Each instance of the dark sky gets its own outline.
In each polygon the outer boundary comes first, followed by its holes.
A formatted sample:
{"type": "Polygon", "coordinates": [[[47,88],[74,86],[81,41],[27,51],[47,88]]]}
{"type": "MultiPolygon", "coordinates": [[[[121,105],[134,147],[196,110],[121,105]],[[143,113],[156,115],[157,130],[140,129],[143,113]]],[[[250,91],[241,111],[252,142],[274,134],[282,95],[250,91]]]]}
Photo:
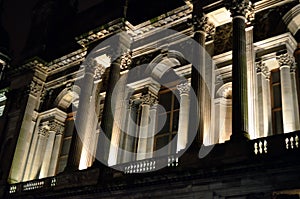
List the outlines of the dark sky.
{"type": "MultiPolygon", "coordinates": [[[[4,12],[0,13],[2,18],[2,22],[4,27],[8,33],[10,38],[10,47],[14,56],[18,56],[25,44],[30,28],[31,22],[31,13],[34,6],[39,0],[4,0],[4,12]]],[[[79,0],[79,12],[80,12],[104,0],[79,0]]]]}

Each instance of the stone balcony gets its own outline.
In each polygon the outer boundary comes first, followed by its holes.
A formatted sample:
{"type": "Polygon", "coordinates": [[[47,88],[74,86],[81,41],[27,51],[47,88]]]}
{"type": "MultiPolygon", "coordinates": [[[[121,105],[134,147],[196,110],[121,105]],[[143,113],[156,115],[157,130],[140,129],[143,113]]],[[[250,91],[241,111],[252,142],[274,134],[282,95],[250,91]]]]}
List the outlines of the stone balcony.
{"type": "MultiPolygon", "coordinates": [[[[169,183],[185,183],[189,184],[189,180],[204,180],[211,184],[211,178],[222,181],[224,176],[228,175],[236,178],[237,174],[241,179],[241,183],[249,176],[249,172],[262,172],[261,168],[262,169],[275,172],[276,183],[284,185],[285,182],[291,188],[290,180],[294,181],[294,178],[300,179],[298,175],[300,166],[298,159],[300,154],[299,141],[300,131],[290,133],[277,135],[257,139],[234,143],[229,141],[223,144],[218,144],[213,147],[209,154],[202,158],[198,158],[199,152],[195,151],[195,147],[187,151],[180,157],[176,154],[163,157],[154,158],[120,164],[110,168],[105,166],[88,168],[87,170],[78,171],[69,173],[65,172],[52,177],[9,185],[7,191],[10,198],[26,198],[33,195],[38,197],[40,193],[46,198],[50,198],[57,195],[62,196],[65,194],[79,193],[102,193],[111,194],[116,191],[125,189],[129,184],[142,186],[150,183],[159,184],[166,181],[169,183]],[[159,165],[165,165],[165,168],[159,169],[159,165]]],[[[299,181],[292,186],[300,187],[299,181]]],[[[264,183],[265,178],[262,173],[261,179],[264,183]]],[[[278,191],[275,186],[270,190],[278,191]]],[[[252,184],[246,180],[250,187],[252,184]]]]}

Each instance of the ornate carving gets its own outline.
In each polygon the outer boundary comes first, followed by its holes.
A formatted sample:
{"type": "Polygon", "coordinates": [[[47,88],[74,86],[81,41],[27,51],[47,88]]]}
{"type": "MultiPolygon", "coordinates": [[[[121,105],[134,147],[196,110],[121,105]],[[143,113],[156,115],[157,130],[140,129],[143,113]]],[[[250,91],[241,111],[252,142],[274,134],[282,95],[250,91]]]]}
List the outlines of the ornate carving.
{"type": "Polygon", "coordinates": [[[151,106],[158,103],[157,96],[148,93],[148,94],[143,95],[141,98],[142,104],[146,104],[151,106]]]}
{"type": "Polygon", "coordinates": [[[49,126],[50,126],[50,129],[48,130],[56,132],[57,135],[63,135],[63,127],[61,123],[60,125],[60,123],[56,121],[52,121],[49,126]]]}
{"type": "Polygon", "coordinates": [[[212,39],[215,34],[215,28],[214,24],[210,23],[207,16],[206,17],[203,13],[198,16],[199,15],[193,15],[192,20],[193,27],[194,31],[203,31],[206,35],[206,39],[208,40],[212,39]]]}
{"type": "Polygon", "coordinates": [[[178,91],[179,89],[180,95],[186,94],[189,94],[190,88],[190,84],[189,86],[188,82],[183,82],[185,83],[182,83],[178,85],[177,86],[178,91]]]}
{"type": "Polygon", "coordinates": [[[248,0],[227,0],[225,4],[225,5],[229,11],[230,10],[232,17],[238,16],[242,16],[246,17],[248,11],[253,9],[252,3],[248,0]]]}
{"type": "Polygon", "coordinates": [[[42,136],[48,136],[49,134],[49,132],[50,128],[48,124],[50,122],[47,121],[45,122],[44,122],[39,126],[39,130],[38,134],[42,136]]]}
{"type": "Polygon", "coordinates": [[[33,80],[30,85],[30,94],[31,94],[36,97],[41,92],[43,88],[42,84],[39,83],[35,80],[33,80]]]}
{"type": "Polygon", "coordinates": [[[99,64],[96,66],[96,67],[94,76],[96,80],[97,79],[101,78],[101,77],[104,73],[105,71],[105,67],[103,65],[99,64]]]}
{"type": "Polygon", "coordinates": [[[121,69],[128,69],[130,66],[132,62],[132,52],[130,51],[126,51],[128,52],[124,52],[121,57],[121,60],[120,65],[121,69]]]}
{"type": "Polygon", "coordinates": [[[287,53],[283,53],[285,54],[282,54],[276,57],[281,68],[283,66],[288,66],[293,67],[295,63],[294,60],[294,58],[290,55],[287,53]]]}
{"type": "Polygon", "coordinates": [[[260,61],[256,63],[256,71],[257,73],[261,73],[265,75],[267,79],[270,77],[270,72],[268,68],[264,62],[260,61]]]}

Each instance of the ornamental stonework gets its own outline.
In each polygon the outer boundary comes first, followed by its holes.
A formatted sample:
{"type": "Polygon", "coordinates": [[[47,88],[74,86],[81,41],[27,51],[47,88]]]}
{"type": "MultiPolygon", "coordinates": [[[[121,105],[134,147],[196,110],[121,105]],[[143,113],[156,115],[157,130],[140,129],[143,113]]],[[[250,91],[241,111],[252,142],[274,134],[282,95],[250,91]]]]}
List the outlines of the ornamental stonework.
{"type": "Polygon", "coordinates": [[[52,121],[49,126],[50,126],[50,131],[53,131],[57,133],[55,134],[62,135],[63,133],[63,128],[62,124],[56,121],[52,121]]]}
{"type": "Polygon", "coordinates": [[[190,86],[187,82],[183,82],[185,83],[182,83],[178,85],[177,86],[178,91],[179,89],[180,95],[186,94],[189,94],[190,90],[190,86]]]}
{"type": "Polygon", "coordinates": [[[132,62],[132,52],[130,51],[126,51],[128,52],[124,52],[121,57],[120,65],[121,69],[128,69],[130,66],[132,62]]]}
{"type": "Polygon", "coordinates": [[[206,35],[206,39],[209,40],[213,39],[213,37],[215,34],[216,30],[214,24],[209,22],[208,18],[207,16],[203,14],[198,14],[200,15],[193,15],[192,19],[192,23],[194,31],[201,31],[205,33],[206,35]]]}
{"type": "Polygon", "coordinates": [[[264,62],[260,61],[256,63],[256,71],[257,73],[261,73],[265,75],[267,79],[268,78],[270,77],[270,72],[268,68],[264,62]]]}
{"type": "Polygon", "coordinates": [[[290,55],[287,53],[283,53],[285,54],[282,54],[276,57],[281,68],[283,66],[288,66],[293,67],[295,63],[294,60],[294,58],[290,55]]]}
{"type": "Polygon", "coordinates": [[[252,3],[248,0],[227,0],[225,4],[225,5],[228,10],[230,10],[232,17],[238,16],[242,16],[246,17],[247,13],[251,10],[253,10],[253,8],[252,3]]]}
{"type": "Polygon", "coordinates": [[[158,103],[157,96],[155,96],[152,94],[148,94],[150,93],[143,95],[141,98],[142,105],[143,104],[149,105],[151,106],[158,103]]]}
{"type": "Polygon", "coordinates": [[[42,84],[38,83],[37,81],[33,80],[30,85],[30,94],[36,97],[38,96],[38,95],[42,90],[42,84]]]}

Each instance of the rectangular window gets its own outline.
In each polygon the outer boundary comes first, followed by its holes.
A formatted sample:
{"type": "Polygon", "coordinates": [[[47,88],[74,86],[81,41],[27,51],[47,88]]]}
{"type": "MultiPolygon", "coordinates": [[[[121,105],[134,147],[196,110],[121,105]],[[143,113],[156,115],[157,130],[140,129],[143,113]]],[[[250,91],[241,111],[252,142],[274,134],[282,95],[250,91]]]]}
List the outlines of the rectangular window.
{"type": "MultiPolygon", "coordinates": [[[[166,90],[161,90],[158,97],[159,103],[163,108],[159,108],[158,111],[158,119],[157,128],[160,129],[158,133],[155,138],[155,150],[157,150],[169,144],[175,136],[177,132],[178,128],[179,116],[179,106],[180,104],[178,99],[180,99],[178,91],[174,89],[173,91],[168,89],[164,89],[166,90]],[[164,121],[163,118],[167,118],[164,121]]],[[[176,145],[177,141],[173,143],[175,144],[169,145],[167,149],[169,154],[171,153],[175,153],[176,151],[176,145]]]]}
{"type": "Polygon", "coordinates": [[[270,80],[272,104],[272,118],[273,130],[274,134],[279,134],[283,133],[283,127],[282,108],[281,88],[280,77],[280,73],[279,69],[276,69],[271,71],[271,78],[270,80]]]}

